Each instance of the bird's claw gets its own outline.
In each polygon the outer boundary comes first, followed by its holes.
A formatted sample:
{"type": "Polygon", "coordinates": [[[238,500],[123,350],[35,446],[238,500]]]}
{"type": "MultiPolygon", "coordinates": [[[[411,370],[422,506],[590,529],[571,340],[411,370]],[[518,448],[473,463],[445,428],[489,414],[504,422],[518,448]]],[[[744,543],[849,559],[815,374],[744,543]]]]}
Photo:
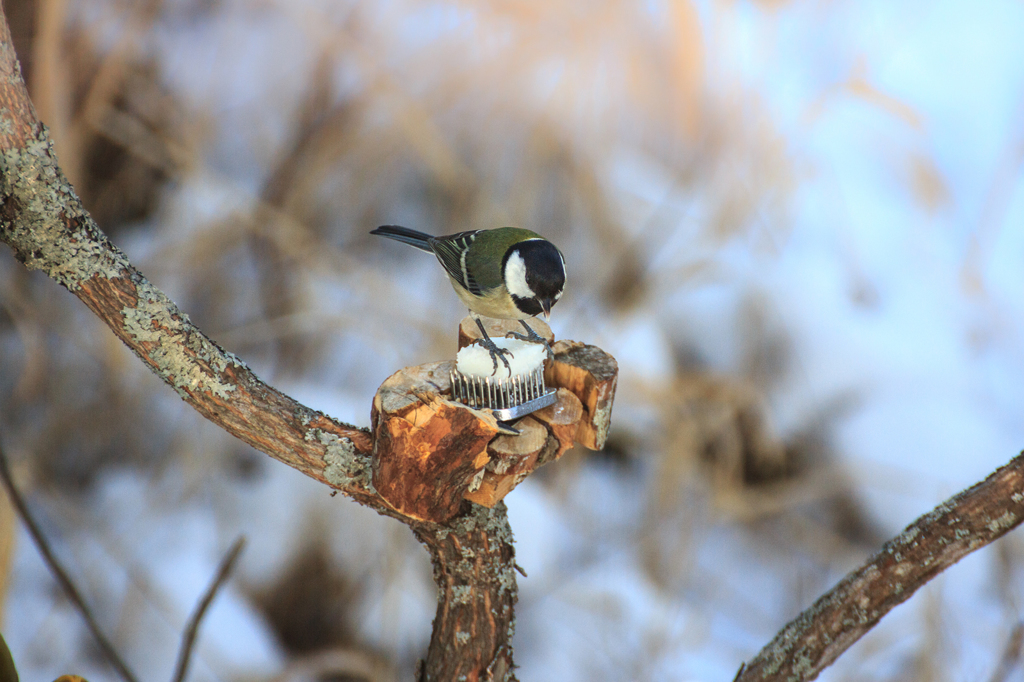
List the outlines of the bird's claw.
{"type": "Polygon", "coordinates": [[[548,359],[554,359],[554,352],[549,342],[545,338],[541,336],[524,321],[526,320],[520,320],[521,325],[526,329],[528,333],[524,334],[514,331],[510,331],[505,334],[506,338],[514,338],[528,342],[538,343],[544,346],[547,352],[548,359]]]}
{"type": "Polygon", "coordinates": [[[496,374],[498,367],[498,360],[500,359],[511,377],[512,374],[510,365],[504,357],[504,354],[514,358],[514,354],[509,350],[498,347],[490,337],[487,332],[482,322],[478,317],[474,319],[481,334],[480,343],[488,352],[492,360],[493,365],[492,376],[496,374]]]}
{"type": "Polygon", "coordinates": [[[481,343],[488,352],[492,360],[493,365],[492,376],[496,374],[498,367],[498,359],[502,362],[511,377],[511,368],[509,362],[504,356],[514,357],[514,354],[508,349],[500,348],[488,337],[480,340],[481,343]]]}

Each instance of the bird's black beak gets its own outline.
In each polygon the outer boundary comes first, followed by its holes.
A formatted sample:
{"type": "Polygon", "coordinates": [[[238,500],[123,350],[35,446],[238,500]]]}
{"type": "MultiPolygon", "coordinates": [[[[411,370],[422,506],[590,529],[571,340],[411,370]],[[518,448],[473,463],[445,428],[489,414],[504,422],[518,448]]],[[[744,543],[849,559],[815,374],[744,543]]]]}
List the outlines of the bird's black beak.
{"type": "Polygon", "coordinates": [[[552,301],[549,299],[538,299],[538,303],[541,305],[543,318],[546,322],[550,322],[550,312],[552,305],[552,301]]]}

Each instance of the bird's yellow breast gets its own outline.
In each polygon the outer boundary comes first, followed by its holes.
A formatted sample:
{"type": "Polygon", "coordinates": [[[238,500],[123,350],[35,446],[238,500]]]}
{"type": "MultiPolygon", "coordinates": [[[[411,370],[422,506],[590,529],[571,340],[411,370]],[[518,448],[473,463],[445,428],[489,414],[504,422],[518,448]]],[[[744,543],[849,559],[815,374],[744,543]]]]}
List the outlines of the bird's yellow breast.
{"type": "Polygon", "coordinates": [[[529,317],[516,307],[512,298],[502,286],[489,290],[485,290],[482,296],[476,296],[467,290],[453,278],[449,277],[455,291],[464,304],[473,312],[483,316],[502,319],[522,319],[529,317]]]}

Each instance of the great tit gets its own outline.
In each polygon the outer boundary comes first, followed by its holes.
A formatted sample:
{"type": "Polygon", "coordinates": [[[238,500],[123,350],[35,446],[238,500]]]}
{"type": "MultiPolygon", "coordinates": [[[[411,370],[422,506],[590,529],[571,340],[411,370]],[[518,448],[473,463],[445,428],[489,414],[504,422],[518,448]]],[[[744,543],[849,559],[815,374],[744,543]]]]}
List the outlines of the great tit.
{"type": "MultiPolygon", "coordinates": [[[[538,334],[525,322],[525,318],[542,314],[546,318],[562,294],[566,276],[564,259],[560,251],[549,241],[529,230],[510,227],[470,231],[436,237],[401,226],[385,225],[375,229],[370,233],[399,241],[434,254],[445,270],[456,293],[469,310],[477,315],[503,319],[518,319],[526,329],[530,340],[541,340],[538,334]]],[[[477,322],[493,358],[509,351],[495,347],[487,335],[478,317],[477,322]]]]}

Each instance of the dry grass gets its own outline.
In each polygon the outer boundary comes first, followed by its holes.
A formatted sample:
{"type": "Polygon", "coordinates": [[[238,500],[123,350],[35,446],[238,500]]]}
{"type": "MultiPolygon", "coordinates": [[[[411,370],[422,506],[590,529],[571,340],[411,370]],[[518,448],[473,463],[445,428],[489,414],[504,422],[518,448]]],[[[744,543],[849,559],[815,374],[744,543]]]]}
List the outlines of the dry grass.
{"type": "MultiPolygon", "coordinates": [[[[368,401],[378,382],[394,368],[450,354],[461,312],[447,285],[419,254],[388,249],[365,234],[378,223],[399,222],[437,233],[512,223],[544,232],[567,253],[571,289],[556,313],[568,335],[604,344],[632,321],[653,320],[679,357],[657,380],[623,377],[617,411],[618,475],[639,478],[646,504],[625,526],[620,552],[637,552],[652,583],[676,600],[681,594],[708,610],[751,615],[755,630],[770,632],[778,614],[805,604],[854,553],[879,537],[833,460],[830,432],[844,412],[842,399],[788,435],[776,433],[768,406],[773,388],[791,369],[788,338],[765,322],[763,302],[754,299],[735,323],[735,337],[749,341],[731,375],[712,372],[685,350],[692,335],[670,309],[680,296],[737,275],[718,255],[736,243],[755,252],[776,252],[789,235],[789,201],[800,182],[789,149],[757,95],[719,69],[714,44],[727,28],[728,11],[719,7],[703,18],[691,2],[673,2],[646,12],[629,2],[444,2],[244,4],[223,0],[205,2],[12,0],[5,3],[40,116],[50,126],[63,167],[104,229],[210,334],[273,380],[343,389],[368,401]],[[779,608],[753,604],[742,588],[707,576],[696,557],[722,523],[753,539],[752,562],[778,578],[789,603],[779,608]],[[269,16],[289,31],[268,30],[261,48],[287,75],[245,67],[245,26],[259,27],[269,16]],[[195,44],[197,34],[220,43],[204,73],[181,75],[171,57],[195,44]]],[[[58,503],[60,533],[87,537],[91,486],[111,471],[134,469],[161,495],[179,496],[183,507],[265,476],[267,466],[187,413],[109,335],[48,281],[0,258],[0,432],[18,460],[29,495],[58,503]]],[[[315,548],[296,556],[291,572],[326,584],[334,601],[317,604],[279,584],[256,591],[275,626],[297,628],[291,599],[310,609],[320,639],[288,634],[302,654],[370,645],[350,623],[325,626],[323,606],[348,603],[354,579],[315,548]]],[[[686,628],[651,635],[639,648],[607,653],[617,662],[593,677],[648,679],[661,657],[679,648],[706,646],[709,635],[686,628]]],[[[925,205],[942,206],[949,192],[927,156],[907,164],[908,181],[925,205]]],[[[857,76],[841,87],[914,126],[916,113],[857,76]]],[[[538,478],[566,500],[581,469],[595,465],[576,454],[538,478]]],[[[944,653],[934,646],[918,651],[899,675],[942,680],[944,653]]],[[[939,604],[929,626],[941,641],[939,604]]],[[[10,525],[0,523],[0,544],[9,543],[10,525]]],[[[808,117],[830,106],[828,91],[808,117]]],[[[407,666],[409,648],[389,654],[407,666]]],[[[129,618],[108,604],[111,619],[129,618]]],[[[1016,554],[1005,572],[1020,571],[1016,554]]],[[[396,552],[419,551],[404,541],[396,552]]]]}

